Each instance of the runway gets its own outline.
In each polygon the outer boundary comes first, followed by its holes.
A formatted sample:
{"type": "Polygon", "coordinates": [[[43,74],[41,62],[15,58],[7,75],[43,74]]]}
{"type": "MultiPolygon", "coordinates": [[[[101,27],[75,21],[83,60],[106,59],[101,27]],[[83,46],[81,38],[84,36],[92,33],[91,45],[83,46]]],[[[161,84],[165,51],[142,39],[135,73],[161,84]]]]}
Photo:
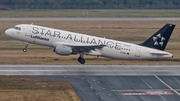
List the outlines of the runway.
{"type": "Polygon", "coordinates": [[[159,75],[180,75],[180,66],[178,65],[137,65],[0,65],[0,75],[82,75],[97,76],[101,75],[106,76],[118,76],[125,75],[132,76],[147,75],[145,76],[150,75],[150,76],[154,74],[159,75]]]}
{"type": "Polygon", "coordinates": [[[180,99],[180,65],[0,65],[0,75],[15,76],[24,76],[40,78],[47,78],[61,80],[65,80],[71,83],[72,86],[79,97],[81,101],[179,101],[180,99]]]}
{"type": "Polygon", "coordinates": [[[0,21],[33,21],[31,20],[36,21],[61,21],[65,20],[74,21],[78,20],[79,21],[83,20],[84,21],[89,21],[93,20],[98,21],[180,21],[180,18],[174,17],[175,18],[171,18],[167,17],[169,18],[162,17],[164,18],[160,17],[155,18],[157,17],[144,17],[140,18],[142,17],[136,18],[127,18],[129,17],[121,18],[66,18],[50,17],[51,18],[45,17],[13,17],[11,18],[0,18],[0,21]]]}

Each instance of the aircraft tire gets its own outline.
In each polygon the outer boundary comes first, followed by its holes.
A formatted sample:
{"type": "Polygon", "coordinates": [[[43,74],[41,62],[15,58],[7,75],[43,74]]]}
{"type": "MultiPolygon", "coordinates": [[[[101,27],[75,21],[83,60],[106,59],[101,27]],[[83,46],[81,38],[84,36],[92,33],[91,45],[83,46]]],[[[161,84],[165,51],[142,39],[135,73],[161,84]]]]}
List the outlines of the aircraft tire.
{"type": "Polygon", "coordinates": [[[27,52],[27,49],[25,48],[23,48],[23,52],[27,52]]]}
{"type": "Polygon", "coordinates": [[[79,63],[84,64],[85,63],[85,59],[81,57],[79,57],[78,60],[79,63]]]}

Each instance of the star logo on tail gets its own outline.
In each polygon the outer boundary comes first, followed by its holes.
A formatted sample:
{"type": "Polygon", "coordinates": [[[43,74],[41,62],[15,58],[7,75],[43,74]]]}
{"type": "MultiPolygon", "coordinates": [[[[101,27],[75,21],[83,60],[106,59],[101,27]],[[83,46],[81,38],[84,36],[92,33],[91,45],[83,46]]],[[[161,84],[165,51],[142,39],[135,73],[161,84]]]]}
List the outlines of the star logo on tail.
{"type": "Polygon", "coordinates": [[[161,34],[160,32],[159,34],[153,37],[154,45],[155,46],[161,46],[162,47],[164,43],[165,39],[166,40],[161,34]]]}

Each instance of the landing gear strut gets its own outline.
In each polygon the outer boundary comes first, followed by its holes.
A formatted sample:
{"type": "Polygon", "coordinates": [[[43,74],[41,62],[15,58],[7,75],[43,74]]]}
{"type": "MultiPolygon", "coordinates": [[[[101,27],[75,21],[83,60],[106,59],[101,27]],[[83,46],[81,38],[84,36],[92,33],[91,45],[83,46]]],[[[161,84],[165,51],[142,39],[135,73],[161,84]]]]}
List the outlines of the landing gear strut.
{"type": "Polygon", "coordinates": [[[27,52],[28,43],[26,41],[25,48],[23,48],[23,52],[27,52]]]}
{"type": "Polygon", "coordinates": [[[85,62],[85,58],[84,60],[83,55],[80,55],[78,59],[78,62],[82,64],[86,63],[85,62]]]}

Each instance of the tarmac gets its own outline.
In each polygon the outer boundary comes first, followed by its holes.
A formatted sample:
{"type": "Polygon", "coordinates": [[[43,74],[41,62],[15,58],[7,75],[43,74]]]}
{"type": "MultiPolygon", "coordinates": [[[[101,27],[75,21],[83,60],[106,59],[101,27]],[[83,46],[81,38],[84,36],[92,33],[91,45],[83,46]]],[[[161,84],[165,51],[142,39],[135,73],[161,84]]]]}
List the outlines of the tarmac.
{"type": "Polygon", "coordinates": [[[65,20],[72,21],[92,21],[90,20],[99,21],[180,21],[180,18],[176,17],[149,17],[151,18],[147,17],[141,17],[133,18],[135,17],[131,18],[126,17],[122,18],[123,17],[117,18],[67,18],[51,17],[47,18],[49,17],[13,17],[7,18],[9,17],[4,18],[2,17],[1,16],[0,21],[29,21],[27,20],[32,21],[64,21],[62,20],[67,21],[65,20]]]}
{"type": "Polygon", "coordinates": [[[180,65],[0,65],[0,75],[13,76],[24,76],[40,78],[48,78],[60,80],[65,80],[70,82],[76,93],[79,97],[81,101],[180,101],[180,65]]]}

